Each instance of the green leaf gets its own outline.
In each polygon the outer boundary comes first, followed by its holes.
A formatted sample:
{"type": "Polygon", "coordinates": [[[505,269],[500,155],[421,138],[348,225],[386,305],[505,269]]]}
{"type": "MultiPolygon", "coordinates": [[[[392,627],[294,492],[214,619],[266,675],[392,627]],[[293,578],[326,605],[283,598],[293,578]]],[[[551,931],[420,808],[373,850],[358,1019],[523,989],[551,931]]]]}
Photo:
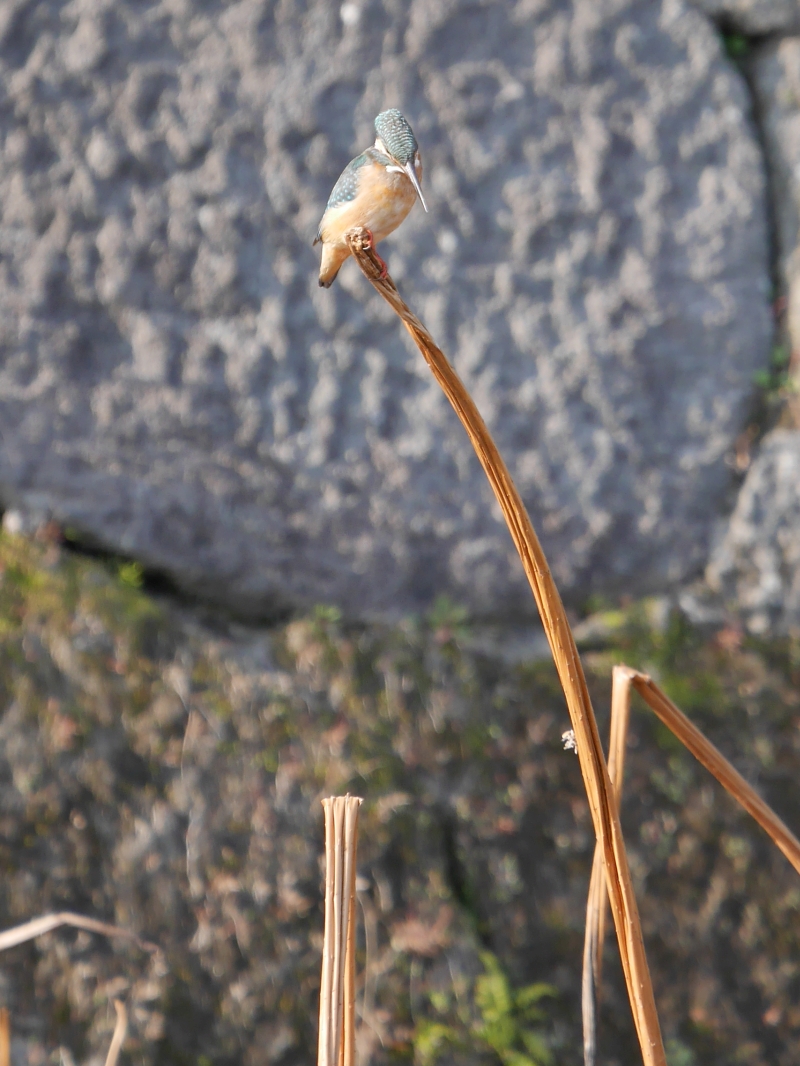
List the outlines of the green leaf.
{"type": "Polygon", "coordinates": [[[515,996],[517,1008],[523,1011],[537,1003],[544,997],[553,997],[557,995],[557,991],[553,986],[542,982],[526,986],[516,992],[515,996]]]}
{"type": "Polygon", "coordinates": [[[784,345],[776,345],[772,350],[771,359],[772,368],[781,369],[788,365],[790,358],[790,351],[788,347],[784,345]]]}
{"type": "Polygon", "coordinates": [[[339,608],[333,605],[317,604],[314,609],[314,619],[320,622],[335,624],[341,620],[341,612],[339,608]]]}
{"type": "Polygon", "coordinates": [[[475,1001],[484,1019],[488,1020],[502,1017],[510,1014],[513,1009],[513,999],[508,980],[495,956],[485,951],[481,956],[486,972],[483,976],[477,978],[475,986],[475,1001]]]}
{"type": "Polygon", "coordinates": [[[125,585],[132,588],[139,589],[143,585],[144,574],[142,566],[136,561],[119,564],[118,575],[121,582],[125,585]]]}
{"type": "Polygon", "coordinates": [[[464,640],[469,634],[468,620],[469,614],[467,608],[454,602],[447,595],[440,595],[435,601],[427,617],[427,621],[431,629],[456,640],[464,640]]]}
{"type": "Polygon", "coordinates": [[[414,1040],[415,1062],[422,1066],[433,1066],[443,1051],[449,1046],[458,1045],[460,1042],[458,1033],[452,1027],[438,1022],[422,1021],[417,1027],[414,1040]]]}
{"type": "Polygon", "coordinates": [[[674,1038],[667,1041],[665,1049],[668,1066],[695,1066],[696,1060],[693,1051],[679,1040],[674,1038]]]}
{"type": "Polygon", "coordinates": [[[545,1041],[541,1035],[531,1030],[525,1029],[522,1033],[522,1040],[531,1058],[537,1065],[546,1066],[553,1061],[553,1056],[545,1041]]]}
{"type": "Polygon", "coordinates": [[[527,1055],[521,1052],[511,1049],[509,1049],[499,1055],[504,1066],[537,1066],[537,1063],[527,1055]]]}

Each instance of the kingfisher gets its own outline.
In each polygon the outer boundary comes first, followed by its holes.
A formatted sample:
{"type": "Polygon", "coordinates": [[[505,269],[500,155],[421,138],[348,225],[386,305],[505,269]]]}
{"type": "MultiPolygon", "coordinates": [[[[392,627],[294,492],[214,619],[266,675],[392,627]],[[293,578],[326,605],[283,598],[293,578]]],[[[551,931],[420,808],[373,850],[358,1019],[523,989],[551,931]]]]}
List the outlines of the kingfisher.
{"type": "Polygon", "coordinates": [[[409,123],[399,110],[393,108],[382,112],[375,119],[376,138],[373,145],[349,163],[334,186],[321,221],[314,244],[323,243],[319,285],[328,288],[334,281],[342,264],[351,253],[344,237],[346,232],[358,225],[368,230],[373,246],[393,232],[407,216],[418,197],[424,209],[428,211],[421,188],[422,166],[418,144],[409,123]]]}

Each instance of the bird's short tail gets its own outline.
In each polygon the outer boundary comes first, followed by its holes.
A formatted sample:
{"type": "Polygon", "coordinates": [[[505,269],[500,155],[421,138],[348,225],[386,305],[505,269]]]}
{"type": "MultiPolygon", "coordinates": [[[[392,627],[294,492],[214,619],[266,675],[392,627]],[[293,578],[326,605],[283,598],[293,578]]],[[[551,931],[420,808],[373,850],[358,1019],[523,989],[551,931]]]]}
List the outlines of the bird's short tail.
{"type": "Polygon", "coordinates": [[[320,287],[329,288],[337,276],[342,264],[350,254],[349,248],[322,243],[322,255],[320,267],[319,282],[320,287]]]}

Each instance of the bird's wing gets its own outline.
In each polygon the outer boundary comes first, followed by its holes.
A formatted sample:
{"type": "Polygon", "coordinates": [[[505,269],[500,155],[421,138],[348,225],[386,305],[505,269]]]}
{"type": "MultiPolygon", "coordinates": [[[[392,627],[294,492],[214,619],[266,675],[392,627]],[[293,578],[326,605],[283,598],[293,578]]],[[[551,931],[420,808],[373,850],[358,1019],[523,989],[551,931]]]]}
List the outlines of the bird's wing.
{"type": "MultiPolygon", "coordinates": [[[[326,206],[326,212],[341,206],[354,200],[358,192],[359,178],[359,172],[363,167],[376,164],[389,165],[390,160],[381,153],[373,148],[369,148],[351,161],[342,173],[333,188],[326,206]]],[[[318,243],[321,239],[321,223],[314,244],[318,243]]]]}
{"type": "Polygon", "coordinates": [[[327,203],[326,211],[347,202],[354,200],[357,194],[359,178],[358,171],[373,162],[370,151],[366,151],[351,161],[342,173],[334,186],[327,203]]]}

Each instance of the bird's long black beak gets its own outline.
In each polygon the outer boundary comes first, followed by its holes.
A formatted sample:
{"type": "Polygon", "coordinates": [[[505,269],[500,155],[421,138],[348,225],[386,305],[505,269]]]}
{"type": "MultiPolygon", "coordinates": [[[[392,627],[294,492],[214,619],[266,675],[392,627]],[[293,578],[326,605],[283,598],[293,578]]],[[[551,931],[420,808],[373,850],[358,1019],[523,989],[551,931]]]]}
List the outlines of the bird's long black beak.
{"type": "Polygon", "coordinates": [[[413,160],[410,160],[403,168],[406,173],[409,177],[415,189],[425,211],[429,212],[414,169],[413,160]]]}

